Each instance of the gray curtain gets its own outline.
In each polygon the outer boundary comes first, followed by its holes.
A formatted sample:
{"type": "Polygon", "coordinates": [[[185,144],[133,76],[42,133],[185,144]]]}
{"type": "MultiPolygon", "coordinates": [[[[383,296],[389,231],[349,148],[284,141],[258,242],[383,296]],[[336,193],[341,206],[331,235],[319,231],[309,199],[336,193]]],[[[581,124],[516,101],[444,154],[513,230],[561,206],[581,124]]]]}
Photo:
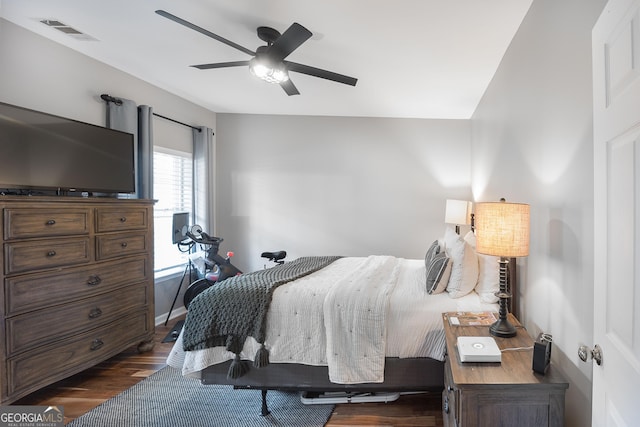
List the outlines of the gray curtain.
{"type": "Polygon", "coordinates": [[[153,153],[152,108],[145,105],[137,106],[135,102],[131,100],[119,98],[118,102],[112,101],[107,103],[106,125],[110,128],[134,134],[134,162],[136,166],[136,174],[135,178],[136,192],[136,197],[143,199],[153,199],[153,153]]]}
{"type": "Polygon", "coordinates": [[[214,182],[215,149],[214,145],[213,132],[210,128],[204,127],[193,129],[193,213],[193,223],[201,225],[209,234],[214,235],[214,182]]]}
{"type": "Polygon", "coordinates": [[[140,105],[138,109],[138,178],[140,186],[137,192],[139,198],[149,199],[153,199],[153,128],[152,124],[153,114],[152,107],[145,105],[140,105]]]}

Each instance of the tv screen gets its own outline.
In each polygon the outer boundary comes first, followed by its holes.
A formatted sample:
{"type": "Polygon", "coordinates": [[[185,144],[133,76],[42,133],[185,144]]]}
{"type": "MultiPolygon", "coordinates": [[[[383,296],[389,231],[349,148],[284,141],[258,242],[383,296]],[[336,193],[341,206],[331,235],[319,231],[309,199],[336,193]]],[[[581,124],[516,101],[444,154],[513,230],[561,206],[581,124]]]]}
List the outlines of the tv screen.
{"type": "Polygon", "coordinates": [[[187,239],[187,235],[186,234],[189,228],[189,212],[181,212],[179,213],[174,213],[173,216],[172,227],[173,231],[172,236],[172,243],[175,244],[179,243],[187,239]]]}
{"type": "Polygon", "coordinates": [[[28,109],[0,102],[0,189],[35,190],[53,190],[64,193],[70,192],[133,193],[135,189],[134,142],[132,134],[28,109]]]}

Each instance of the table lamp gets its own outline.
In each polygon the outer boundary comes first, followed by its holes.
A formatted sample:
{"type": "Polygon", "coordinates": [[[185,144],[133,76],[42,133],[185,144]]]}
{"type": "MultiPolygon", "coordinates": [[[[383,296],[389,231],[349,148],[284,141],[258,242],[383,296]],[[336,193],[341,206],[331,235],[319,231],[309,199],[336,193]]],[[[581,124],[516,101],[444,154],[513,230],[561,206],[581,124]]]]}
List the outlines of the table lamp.
{"type": "Polygon", "coordinates": [[[498,261],[500,265],[499,276],[499,291],[495,294],[499,299],[499,319],[489,327],[491,335],[499,337],[510,337],[515,336],[517,332],[514,326],[507,320],[507,301],[510,297],[507,268],[509,263],[509,258],[528,256],[529,250],[529,236],[530,208],[528,204],[508,203],[503,199],[499,202],[475,203],[476,251],[483,254],[500,257],[498,261]]]}
{"type": "Polygon", "coordinates": [[[460,225],[467,225],[471,223],[472,202],[468,201],[446,199],[445,219],[445,223],[450,224],[454,224],[456,233],[460,235],[460,225]]]}

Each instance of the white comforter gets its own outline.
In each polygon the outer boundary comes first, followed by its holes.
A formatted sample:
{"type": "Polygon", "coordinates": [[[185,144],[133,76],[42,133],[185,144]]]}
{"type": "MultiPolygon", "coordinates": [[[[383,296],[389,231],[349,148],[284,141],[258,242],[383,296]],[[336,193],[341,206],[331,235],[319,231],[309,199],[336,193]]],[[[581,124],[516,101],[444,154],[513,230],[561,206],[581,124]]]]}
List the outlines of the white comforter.
{"type": "Polygon", "coordinates": [[[326,350],[329,378],[331,382],[342,384],[357,384],[365,382],[383,382],[387,329],[386,317],[388,310],[389,296],[397,284],[401,265],[400,259],[392,257],[373,256],[366,259],[359,267],[332,286],[324,300],[323,309],[327,346],[326,350]]]}
{"type": "MultiPolygon", "coordinates": [[[[483,304],[475,292],[461,298],[451,299],[446,292],[435,295],[427,294],[424,261],[386,257],[350,257],[340,259],[317,272],[277,288],[274,293],[267,320],[266,346],[269,350],[271,363],[295,363],[329,367],[331,381],[338,383],[384,382],[384,357],[428,357],[444,361],[445,344],[441,313],[448,311],[497,311],[496,304],[483,304]],[[383,311],[368,327],[353,317],[349,328],[335,317],[336,306],[347,287],[366,296],[366,304],[354,303],[361,308],[371,304],[383,311]],[[343,350],[335,357],[335,349],[346,344],[361,355],[356,360],[343,350]],[[361,332],[375,332],[375,339],[369,340],[371,333],[353,335],[354,327],[361,332]],[[328,340],[326,331],[343,332],[328,340]],[[380,274],[382,265],[391,267],[385,274],[380,274]],[[367,270],[368,265],[374,266],[374,270],[367,270]]],[[[183,375],[196,377],[207,366],[233,359],[234,354],[221,347],[185,352],[182,348],[182,335],[176,342],[167,360],[167,364],[182,370],[183,375]]],[[[252,338],[245,342],[241,358],[251,360],[261,346],[252,338]]]]}

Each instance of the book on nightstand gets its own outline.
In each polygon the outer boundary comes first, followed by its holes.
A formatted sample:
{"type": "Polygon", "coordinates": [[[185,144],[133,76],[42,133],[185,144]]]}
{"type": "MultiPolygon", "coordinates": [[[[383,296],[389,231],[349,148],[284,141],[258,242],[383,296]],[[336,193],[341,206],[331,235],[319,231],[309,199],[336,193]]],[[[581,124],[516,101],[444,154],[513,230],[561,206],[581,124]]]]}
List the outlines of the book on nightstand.
{"type": "Polygon", "coordinates": [[[452,313],[448,316],[450,325],[455,326],[488,326],[494,323],[498,320],[498,314],[495,312],[490,312],[460,312],[452,313]]]}

